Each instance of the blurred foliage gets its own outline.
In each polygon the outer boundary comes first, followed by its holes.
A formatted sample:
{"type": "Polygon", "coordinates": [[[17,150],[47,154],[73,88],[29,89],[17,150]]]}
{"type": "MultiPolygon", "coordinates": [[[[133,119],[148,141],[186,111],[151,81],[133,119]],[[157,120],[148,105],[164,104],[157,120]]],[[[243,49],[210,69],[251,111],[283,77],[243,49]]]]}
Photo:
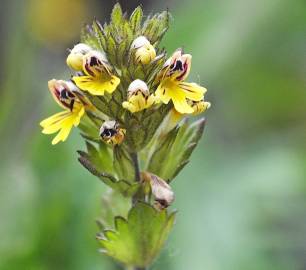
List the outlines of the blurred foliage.
{"type": "MultiPolygon", "coordinates": [[[[174,231],[168,245],[153,269],[235,270],[240,269],[256,270],[271,269],[285,270],[306,269],[306,214],[306,163],[305,118],[306,114],[305,57],[306,3],[302,0],[291,1],[283,0],[268,1],[234,0],[227,1],[199,0],[184,1],[143,1],[144,9],[158,11],[168,6],[173,16],[169,33],[163,43],[170,51],[186,44],[185,50],[193,54],[192,77],[209,89],[207,98],[213,105],[207,115],[208,120],[204,136],[190,163],[174,184],[176,195],[175,207],[180,209],[174,231]]],[[[77,42],[78,29],[85,19],[95,14],[101,21],[112,3],[105,1],[33,1],[3,0],[1,11],[1,55],[3,63],[0,86],[1,103],[0,112],[0,130],[2,161],[0,167],[0,270],[25,269],[121,269],[97,252],[98,246],[94,238],[97,229],[94,221],[100,211],[100,197],[105,191],[105,187],[78,164],[76,150],[85,147],[76,133],[67,143],[52,147],[47,137],[40,135],[39,122],[53,106],[46,85],[51,74],[63,77],[70,74],[63,74],[65,58],[61,53],[77,42]],[[47,10],[45,2],[57,5],[47,10]],[[70,9],[71,3],[78,3],[70,9]]]]}
{"type": "Polygon", "coordinates": [[[46,0],[42,1],[38,0],[29,0],[26,6],[26,11],[27,29],[34,39],[43,42],[43,46],[48,47],[61,43],[69,43],[71,40],[79,38],[76,34],[79,30],[82,24],[89,18],[90,7],[85,0],[46,0]]]}

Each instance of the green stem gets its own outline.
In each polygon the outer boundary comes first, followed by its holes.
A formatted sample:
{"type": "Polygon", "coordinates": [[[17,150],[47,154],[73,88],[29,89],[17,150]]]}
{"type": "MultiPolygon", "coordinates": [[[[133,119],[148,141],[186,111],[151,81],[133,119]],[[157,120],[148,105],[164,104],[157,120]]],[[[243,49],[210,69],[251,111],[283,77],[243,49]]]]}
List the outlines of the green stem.
{"type": "Polygon", "coordinates": [[[140,169],[139,165],[138,154],[136,153],[131,153],[131,157],[134,164],[135,172],[135,180],[136,182],[140,182],[141,178],[140,180],[140,169]]]}
{"type": "MultiPolygon", "coordinates": [[[[132,153],[130,154],[132,159],[132,160],[134,164],[135,174],[135,182],[139,182],[141,181],[140,172],[140,168],[139,164],[138,155],[137,153],[132,153]]],[[[138,200],[140,196],[140,195],[141,194],[137,193],[132,197],[132,204],[135,205],[135,204],[138,200]]],[[[138,270],[136,267],[135,270],[138,270]]]]}

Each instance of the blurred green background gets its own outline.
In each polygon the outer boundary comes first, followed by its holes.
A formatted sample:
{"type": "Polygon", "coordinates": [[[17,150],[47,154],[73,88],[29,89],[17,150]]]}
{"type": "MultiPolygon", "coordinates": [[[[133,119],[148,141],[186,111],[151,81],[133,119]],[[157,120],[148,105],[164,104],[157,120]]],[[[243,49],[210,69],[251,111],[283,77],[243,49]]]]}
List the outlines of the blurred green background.
{"type": "MultiPolygon", "coordinates": [[[[163,43],[169,53],[182,46],[193,55],[192,80],[208,87],[207,99],[213,103],[207,114],[207,124],[204,138],[192,157],[192,161],[173,183],[177,198],[173,207],[179,209],[177,224],[163,252],[152,269],[183,270],[299,270],[306,269],[306,50],[306,2],[302,0],[227,0],[215,0],[161,1],[142,1],[144,9],[148,13],[169,8],[174,18],[163,43]]],[[[0,17],[1,50],[0,87],[0,141],[1,145],[0,184],[0,270],[95,269],[120,270],[110,259],[99,254],[95,236],[97,229],[95,221],[102,206],[100,197],[107,189],[78,164],[76,151],[85,147],[76,129],[67,142],[51,147],[51,137],[42,135],[38,124],[40,120],[58,111],[47,89],[47,80],[54,78],[64,78],[69,75],[65,63],[66,49],[77,43],[80,27],[95,16],[102,21],[106,20],[115,1],[89,0],[1,0],[0,17]]],[[[122,1],[124,9],[131,11],[140,1],[122,1]]]]}

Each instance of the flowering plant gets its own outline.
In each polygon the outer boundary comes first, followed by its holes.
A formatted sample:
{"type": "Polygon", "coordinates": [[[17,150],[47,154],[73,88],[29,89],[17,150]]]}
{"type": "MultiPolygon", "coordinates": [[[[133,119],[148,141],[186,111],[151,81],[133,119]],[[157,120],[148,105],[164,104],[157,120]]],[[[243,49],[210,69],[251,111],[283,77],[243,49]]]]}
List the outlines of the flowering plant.
{"type": "Polygon", "coordinates": [[[170,183],[189,161],[190,156],[202,135],[204,127],[204,118],[192,123],[187,121],[188,116],[202,113],[211,105],[203,99],[206,89],[195,83],[186,82],[191,66],[191,55],[184,53],[182,49],[178,49],[167,59],[165,50],[158,47],[169,26],[169,12],[163,12],[144,18],[141,7],[136,8],[129,18],[122,11],[120,5],[116,4],[113,9],[110,23],[102,25],[96,20],[82,29],[81,42],[71,49],[66,61],[72,72],[71,80],[51,80],[48,84],[51,94],[63,111],[44,120],[40,123],[45,134],[57,133],[51,144],[55,144],[66,140],[73,126],[78,127],[86,143],[86,151],[78,151],[80,163],[92,174],[97,177],[112,190],[104,196],[102,216],[97,222],[101,230],[96,236],[102,247],[101,251],[117,260],[129,269],[145,269],[150,266],[160,251],[174,223],[175,212],[169,213],[167,209],[175,199],[170,183]]]}

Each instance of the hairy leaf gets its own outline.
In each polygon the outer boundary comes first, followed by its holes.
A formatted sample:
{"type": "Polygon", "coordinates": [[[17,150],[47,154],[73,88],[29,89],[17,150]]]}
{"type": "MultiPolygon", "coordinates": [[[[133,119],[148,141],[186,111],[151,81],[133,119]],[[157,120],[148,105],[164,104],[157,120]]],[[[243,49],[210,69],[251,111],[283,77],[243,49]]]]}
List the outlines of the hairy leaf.
{"type": "Polygon", "coordinates": [[[141,23],[143,15],[143,12],[141,7],[139,5],[133,12],[130,17],[130,26],[134,34],[138,32],[140,28],[141,23]]]}
{"type": "Polygon", "coordinates": [[[113,8],[111,15],[111,23],[115,26],[120,26],[122,22],[123,18],[122,10],[120,5],[118,2],[113,8]]]}

